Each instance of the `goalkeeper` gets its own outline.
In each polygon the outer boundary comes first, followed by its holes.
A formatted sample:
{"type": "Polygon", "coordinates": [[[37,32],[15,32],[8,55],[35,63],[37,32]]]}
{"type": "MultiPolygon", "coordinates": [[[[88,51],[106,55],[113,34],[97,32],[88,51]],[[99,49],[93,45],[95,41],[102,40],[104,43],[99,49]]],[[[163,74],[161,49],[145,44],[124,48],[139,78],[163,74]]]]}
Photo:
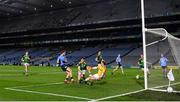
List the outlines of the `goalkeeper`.
{"type": "Polygon", "coordinates": [[[98,71],[96,74],[92,75],[85,79],[85,82],[89,85],[93,85],[93,81],[97,80],[101,80],[105,77],[106,71],[106,64],[104,60],[102,60],[100,64],[99,63],[97,67],[98,71]]]}

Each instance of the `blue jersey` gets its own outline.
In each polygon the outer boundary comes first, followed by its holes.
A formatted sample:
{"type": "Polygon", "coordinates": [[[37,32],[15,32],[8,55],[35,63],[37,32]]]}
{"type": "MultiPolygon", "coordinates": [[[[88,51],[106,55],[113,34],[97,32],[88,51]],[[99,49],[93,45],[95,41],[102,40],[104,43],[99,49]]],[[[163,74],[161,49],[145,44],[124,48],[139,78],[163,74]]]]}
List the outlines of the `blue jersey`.
{"type": "Polygon", "coordinates": [[[160,60],[160,66],[167,66],[168,62],[168,59],[165,57],[161,57],[160,60]]]}
{"type": "Polygon", "coordinates": [[[122,62],[120,61],[122,61],[120,56],[119,55],[116,59],[116,63],[118,64],[122,62]]]}
{"type": "Polygon", "coordinates": [[[59,62],[60,66],[64,66],[67,62],[66,56],[63,56],[62,55],[58,56],[58,59],[57,59],[59,62]]]}

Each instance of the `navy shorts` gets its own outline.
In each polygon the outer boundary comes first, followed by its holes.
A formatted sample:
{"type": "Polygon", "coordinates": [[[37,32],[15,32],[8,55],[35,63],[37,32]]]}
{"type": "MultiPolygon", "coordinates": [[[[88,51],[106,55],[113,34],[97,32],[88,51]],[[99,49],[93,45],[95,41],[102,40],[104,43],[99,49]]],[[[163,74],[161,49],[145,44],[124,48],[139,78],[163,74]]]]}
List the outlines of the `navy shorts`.
{"type": "Polygon", "coordinates": [[[162,69],[166,69],[168,67],[166,66],[161,66],[162,69]]]}
{"type": "Polygon", "coordinates": [[[140,65],[139,68],[144,68],[144,66],[142,65],[140,65]]]}
{"type": "Polygon", "coordinates": [[[62,72],[63,70],[64,72],[67,71],[68,65],[61,65],[62,72]]]}
{"type": "Polygon", "coordinates": [[[123,65],[121,63],[117,63],[119,68],[120,67],[123,65]]]}

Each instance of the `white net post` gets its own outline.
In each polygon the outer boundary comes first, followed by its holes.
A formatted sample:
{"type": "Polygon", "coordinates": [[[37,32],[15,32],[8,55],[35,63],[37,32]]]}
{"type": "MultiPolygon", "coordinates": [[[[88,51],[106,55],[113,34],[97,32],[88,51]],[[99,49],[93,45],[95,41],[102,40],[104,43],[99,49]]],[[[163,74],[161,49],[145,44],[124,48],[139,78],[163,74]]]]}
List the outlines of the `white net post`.
{"type": "Polygon", "coordinates": [[[171,51],[174,58],[179,68],[180,64],[180,46],[179,48],[180,44],[179,41],[180,43],[180,39],[173,36],[169,34],[168,36],[168,40],[171,46],[171,51]]]}
{"type": "Polygon", "coordinates": [[[141,10],[142,24],[142,29],[143,43],[143,48],[144,62],[144,87],[147,91],[148,88],[147,77],[146,69],[147,71],[146,57],[146,45],[145,32],[145,23],[144,10],[144,0],[141,0],[141,10]]]}

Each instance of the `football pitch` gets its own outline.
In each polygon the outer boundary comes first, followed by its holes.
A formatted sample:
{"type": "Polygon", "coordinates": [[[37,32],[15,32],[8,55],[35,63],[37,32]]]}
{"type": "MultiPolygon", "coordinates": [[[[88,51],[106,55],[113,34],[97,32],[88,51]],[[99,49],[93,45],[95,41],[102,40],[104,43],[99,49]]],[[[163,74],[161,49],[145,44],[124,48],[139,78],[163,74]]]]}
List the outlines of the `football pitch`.
{"type": "MultiPolygon", "coordinates": [[[[174,100],[178,101],[180,94],[170,93],[157,92],[151,91],[144,91],[144,80],[142,79],[136,80],[135,76],[140,73],[139,69],[133,68],[125,68],[125,75],[123,75],[119,72],[118,72],[111,76],[111,70],[113,69],[108,69],[106,76],[102,81],[98,81],[94,82],[93,86],[89,86],[85,84],[78,84],[77,82],[69,84],[64,84],[65,73],[61,69],[57,67],[39,67],[31,66],[29,76],[25,76],[23,73],[23,66],[0,66],[0,101],[96,101],[132,101],[130,100],[137,101],[156,101],[160,100],[163,101],[174,100]]],[[[77,79],[77,68],[73,67],[73,76],[76,81],[77,79]]],[[[179,84],[175,87],[180,88],[179,84]]],[[[152,74],[157,76],[160,74],[152,74]]],[[[96,71],[92,72],[96,74],[96,71]]],[[[160,73],[157,70],[156,73],[160,73]]],[[[154,77],[156,76],[151,76],[154,77]]]]}

